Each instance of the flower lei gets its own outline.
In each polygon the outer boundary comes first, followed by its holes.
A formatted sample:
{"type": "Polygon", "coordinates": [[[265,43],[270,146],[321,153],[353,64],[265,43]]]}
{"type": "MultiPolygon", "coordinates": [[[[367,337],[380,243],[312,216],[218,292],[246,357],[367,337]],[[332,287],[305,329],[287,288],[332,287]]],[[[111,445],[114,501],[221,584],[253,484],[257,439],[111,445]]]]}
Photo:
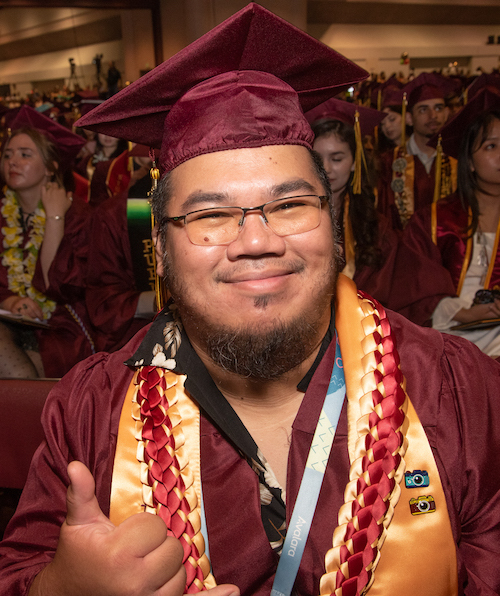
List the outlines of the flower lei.
{"type": "Polygon", "coordinates": [[[35,271],[39,250],[43,240],[45,228],[45,212],[41,206],[37,207],[31,220],[31,226],[28,233],[28,240],[23,247],[23,231],[19,224],[22,217],[16,195],[11,189],[7,189],[1,201],[0,212],[5,219],[6,225],[1,228],[3,240],[2,265],[7,268],[8,278],[8,289],[22,297],[27,296],[35,301],[42,310],[44,320],[49,319],[56,306],[56,302],[49,299],[42,293],[32,286],[32,279],[35,271]]]}

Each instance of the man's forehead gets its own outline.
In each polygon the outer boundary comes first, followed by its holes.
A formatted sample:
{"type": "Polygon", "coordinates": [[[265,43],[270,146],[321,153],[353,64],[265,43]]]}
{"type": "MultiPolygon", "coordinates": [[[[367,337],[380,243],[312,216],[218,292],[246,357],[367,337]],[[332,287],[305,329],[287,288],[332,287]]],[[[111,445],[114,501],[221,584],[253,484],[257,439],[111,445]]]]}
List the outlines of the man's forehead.
{"type": "Polygon", "coordinates": [[[324,194],[323,184],[315,167],[311,153],[305,147],[290,145],[281,145],[223,151],[199,156],[185,162],[173,170],[169,175],[168,211],[177,215],[203,208],[211,204],[249,206],[285,196],[293,196],[303,194],[324,194]]]}
{"type": "Polygon", "coordinates": [[[172,182],[175,187],[187,188],[205,186],[207,190],[211,186],[223,188],[243,182],[249,181],[254,185],[276,184],[276,178],[315,177],[316,173],[311,154],[307,148],[299,145],[269,145],[250,148],[234,149],[203,154],[195,157],[174,168],[170,174],[172,182]]]}

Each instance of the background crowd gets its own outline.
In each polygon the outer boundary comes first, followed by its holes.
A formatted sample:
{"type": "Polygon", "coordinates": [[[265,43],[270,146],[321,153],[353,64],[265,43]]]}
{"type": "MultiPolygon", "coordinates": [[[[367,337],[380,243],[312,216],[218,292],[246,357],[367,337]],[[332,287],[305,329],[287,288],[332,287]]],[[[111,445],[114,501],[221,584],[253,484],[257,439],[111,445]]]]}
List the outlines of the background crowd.
{"type": "MultiPolygon", "coordinates": [[[[333,208],[341,235],[345,273],[364,291],[418,324],[467,337],[493,358],[499,356],[500,264],[498,246],[500,223],[500,72],[470,76],[433,72],[405,78],[400,74],[374,75],[306,114],[315,135],[314,147],[327,173],[333,193],[333,208]]],[[[0,102],[2,148],[0,230],[2,245],[0,259],[0,377],[61,377],[78,361],[99,350],[117,350],[140,328],[151,321],[157,309],[154,282],[155,276],[148,197],[155,156],[151,148],[78,128],[76,120],[104,100],[94,91],[64,91],[42,96],[35,92],[21,100],[0,102]]],[[[118,78],[106,97],[117,92],[118,78]]]]}

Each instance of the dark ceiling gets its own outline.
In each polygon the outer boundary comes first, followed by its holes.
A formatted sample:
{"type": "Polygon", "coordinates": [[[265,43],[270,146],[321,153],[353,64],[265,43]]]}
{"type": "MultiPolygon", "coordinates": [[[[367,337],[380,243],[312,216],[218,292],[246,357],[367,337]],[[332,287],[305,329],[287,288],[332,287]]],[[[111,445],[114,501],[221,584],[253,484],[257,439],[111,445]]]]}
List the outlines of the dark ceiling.
{"type": "MultiPolygon", "coordinates": [[[[500,24],[500,0],[496,6],[478,6],[474,0],[470,0],[469,5],[458,4],[426,3],[412,3],[382,2],[335,0],[307,0],[307,21],[311,24],[410,24],[423,25],[427,24],[468,25],[491,25],[500,24]]],[[[120,9],[148,8],[154,10],[159,10],[159,0],[0,0],[0,7],[70,7],[120,9]]]]}

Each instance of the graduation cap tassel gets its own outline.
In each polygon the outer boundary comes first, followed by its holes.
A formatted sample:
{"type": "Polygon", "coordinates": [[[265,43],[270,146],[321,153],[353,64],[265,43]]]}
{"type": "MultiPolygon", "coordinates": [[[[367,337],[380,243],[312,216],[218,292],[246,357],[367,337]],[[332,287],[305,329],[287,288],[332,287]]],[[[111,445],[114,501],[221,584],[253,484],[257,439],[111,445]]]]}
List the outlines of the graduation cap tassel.
{"type": "Polygon", "coordinates": [[[363,148],[359,118],[359,113],[356,109],[354,127],[356,147],[355,160],[355,166],[352,184],[354,194],[361,194],[361,185],[362,169],[363,163],[367,171],[367,166],[364,153],[363,148]]]}
{"type": "MultiPolygon", "coordinates": [[[[155,284],[155,296],[157,309],[158,311],[162,310],[167,298],[167,291],[163,279],[157,275],[156,246],[154,247],[153,264],[155,284]]],[[[148,194],[149,198],[157,189],[158,185],[158,181],[160,178],[160,172],[156,165],[154,152],[150,149],[150,157],[152,162],[152,166],[150,170],[150,175],[152,182],[152,186],[148,194]]],[[[155,226],[155,219],[152,209],[151,211],[151,229],[153,230],[155,226]]],[[[151,205],[151,199],[149,201],[151,205]]]]}
{"type": "Polygon", "coordinates": [[[442,163],[442,153],[441,135],[438,136],[438,142],[436,150],[435,167],[435,182],[433,202],[437,202],[441,197],[441,185],[442,163]]]}
{"type": "Polygon", "coordinates": [[[154,191],[156,191],[158,185],[158,181],[160,177],[160,173],[159,170],[156,165],[156,162],[153,158],[152,162],[152,166],[150,170],[150,176],[152,181],[152,185],[151,189],[148,193],[148,196],[151,196],[154,191]]]}
{"type": "Polygon", "coordinates": [[[407,95],[405,91],[403,94],[402,109],[401,128],[402,126],[401,135],[401,148],[403,149],[403,153],[406,154],[406,117],[407,99],[407,95]]]}
{"type": "Polygon", "coordinates": [[[133,156],[129,155],[132,150],[134,145],[131,141],[128,141],[128,150],[129,154],[128,161],[127,167],[128,165],[128,172],[130,173],[131,177],[134,171],[134,160],[133,156]]]}

